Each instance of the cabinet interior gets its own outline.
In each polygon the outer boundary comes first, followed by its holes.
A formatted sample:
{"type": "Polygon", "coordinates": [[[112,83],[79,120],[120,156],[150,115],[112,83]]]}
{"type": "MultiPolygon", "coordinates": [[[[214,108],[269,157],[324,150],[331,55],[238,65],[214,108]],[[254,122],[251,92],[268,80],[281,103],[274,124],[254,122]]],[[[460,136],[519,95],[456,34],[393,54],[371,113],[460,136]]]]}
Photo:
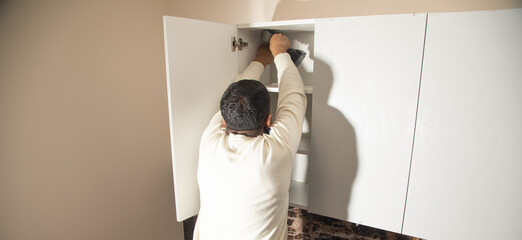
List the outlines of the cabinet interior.
{"type": "MultiPolygon", "coordinates": [[[[302,208],[307,209],[308,205],[308,200],[309,178],[308,178],[312,132],[311,127],[313,84],[314,54],[314,22],[311,20],[300,20],[296,21],[289,21],[254,24],[238,25],[238,37],[249,44],[238,52],[238,72],[242,72],[255,56],[259,45],[263,44],[261,37],[261,32],[265,30],[275,30],[281,32],[290,39],[292,48],[303,50],[307,55],[297,68],[303,80],[305,87],[305,91],[307,98],[307,107],[303,127],[301,141],[298,149],[292,174],[290,189],[290,205],[302,208]]],[[[272,64],[265,68],[260,80],[267,88],[270,93],[272,113],[275,117],[278,96],[277,75],[277,71],[274,65],[272,64]]]]}

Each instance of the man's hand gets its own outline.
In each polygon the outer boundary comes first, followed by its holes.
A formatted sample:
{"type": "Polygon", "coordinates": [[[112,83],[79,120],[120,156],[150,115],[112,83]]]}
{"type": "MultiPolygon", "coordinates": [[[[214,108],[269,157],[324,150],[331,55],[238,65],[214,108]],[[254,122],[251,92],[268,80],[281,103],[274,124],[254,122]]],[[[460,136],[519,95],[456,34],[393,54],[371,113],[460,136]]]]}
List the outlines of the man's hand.
{"type": "Polygon", "coordinates": [[[286,53],[289,47],[290,47],[290,43],[289,39],[285,36],[279,33],[280,34],[275,34],[271,37],[270,42],[270,50],[274,58],[276,55],[282,53],[286,53]]]}
{"type": "Polygon", "coordinates": [[[268,44],[266,44],[258,47],[257,53],[255,58],[254,61],[257,61],[261,63],[265,66],[274,62],[274,57],[273,57],[268,44]]]}

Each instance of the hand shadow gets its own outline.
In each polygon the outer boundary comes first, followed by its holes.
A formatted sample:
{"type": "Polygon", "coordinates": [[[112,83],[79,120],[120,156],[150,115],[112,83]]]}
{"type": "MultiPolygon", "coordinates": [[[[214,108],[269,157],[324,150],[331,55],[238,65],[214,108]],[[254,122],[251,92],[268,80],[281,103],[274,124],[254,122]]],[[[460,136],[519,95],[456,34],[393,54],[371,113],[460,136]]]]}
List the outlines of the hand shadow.
{"type": "Polygon", "coordinates": [[[314,85],[312,119],[312,135],[310,169],[310,176],[309,209],[312,212],[343,220],[347,220],[351,192],[353,183],[357,173],[358,161],[356,135],[353,127],[343,114],[335,107],[328,105],[328,101],[334,78],[331,68],[321,59],[314,58],[314,85]]]}

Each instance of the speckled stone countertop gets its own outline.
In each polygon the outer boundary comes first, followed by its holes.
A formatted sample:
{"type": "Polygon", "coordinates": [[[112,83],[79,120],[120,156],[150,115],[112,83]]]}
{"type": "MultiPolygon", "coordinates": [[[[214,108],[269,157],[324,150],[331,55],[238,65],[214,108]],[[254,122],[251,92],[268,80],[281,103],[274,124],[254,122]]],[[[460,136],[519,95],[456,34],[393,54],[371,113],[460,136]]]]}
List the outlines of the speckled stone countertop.
{"type": "MultiPolygon", "coordinates": [[[[374,240],[378,239],[385,240],[420,240],[418,238],[407,236],[391,232],[362,225],[358,225],[353,223],[310,213],[308,211],[294,207],[290,207],[288,213],[288,240],[312,240],[320,239],[343,240],[374,240]]],[[[193,232],[197,216],[188,219],[183,222],[185,240],[192,240],[193,232]]]]}
{"type": "Polygon", "coordinates": [[[377,239],[402,240],[418,240],[418,238],[403,235],[391,232],[362,225],[358,225],[349,222],[331,218],[310,213],[305,210],[293,207],[290,207],[288,214],[288,240],[328,239],[341,240],[349,239],[350,240],[373,240],[377,239]]]}

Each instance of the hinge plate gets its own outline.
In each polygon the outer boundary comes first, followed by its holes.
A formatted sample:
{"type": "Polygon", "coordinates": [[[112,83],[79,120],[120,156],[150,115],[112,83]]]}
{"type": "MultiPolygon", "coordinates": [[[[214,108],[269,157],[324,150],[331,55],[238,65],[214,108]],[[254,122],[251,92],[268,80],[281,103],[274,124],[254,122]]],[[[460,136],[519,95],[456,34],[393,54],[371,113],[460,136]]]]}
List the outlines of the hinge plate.
{"type": "Polygon", "coordinates": [[[242,38],[238,38],[237,42],[236,39],[236,37],[232,37],[232,51],[235,51],[236,47],[237,48],[240,50],[242,50],[242,48],[248,46],[248,43],[247,42],[243,42],[242,38]]]}

